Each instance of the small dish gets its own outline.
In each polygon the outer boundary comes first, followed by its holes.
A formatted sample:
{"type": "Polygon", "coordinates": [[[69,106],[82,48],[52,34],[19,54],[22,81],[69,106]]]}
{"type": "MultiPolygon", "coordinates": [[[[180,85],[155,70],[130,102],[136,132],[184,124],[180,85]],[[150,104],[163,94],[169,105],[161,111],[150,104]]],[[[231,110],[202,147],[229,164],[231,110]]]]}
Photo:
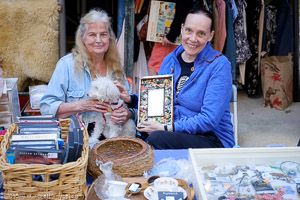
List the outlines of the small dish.
{"type": "Polygon", "coordinates": [[[160,176],[155,176],[157,175],[153,176],[152,176],[148,178],[147,183],[152,186],[154,185],[154,181],[158,178],[160,178],[160,176]]]}
{"type": "Polygon", "coordinates": [[[141,183],[133,182],[135,183],[131,183],[128,187],[127,190],[129,194],[128,197],[132,196],[131,195],[139,193],[142,189],[142,185],[141,183]]]}
{"type": "MultiPolygon", "coordinates": [[[[144,195],[146,199],[151,200],[158,200],[157,194],[154,187],[152,186],[147,187],[144,191],[144,195]]],[[[182,192],[183,194],[184,199],[188,198],[187,197],[187,193],[185,189],[179,186],[178,186],[175,192],[182,192]]]]}

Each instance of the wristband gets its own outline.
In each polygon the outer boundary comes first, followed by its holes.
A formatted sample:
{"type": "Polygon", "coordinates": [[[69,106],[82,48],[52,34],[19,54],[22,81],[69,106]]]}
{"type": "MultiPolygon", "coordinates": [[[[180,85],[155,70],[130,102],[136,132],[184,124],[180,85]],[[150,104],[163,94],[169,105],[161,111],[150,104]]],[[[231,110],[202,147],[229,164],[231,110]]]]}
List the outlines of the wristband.
{"type": "Polygon", "coordinates": [[[164,130],[169,132],[173,132],[173,125],[171,124],[167,124],[165,125],[164,126],[164,130]]]}
{"type": "Polygon", "coordinates": [[[164,124],[164,130],[167,131],[168,131],[167,125],[168,127],[167,123],[165,126],[164,124]]]}
{"type": "Polygon", "coordinates": [[[172,124],[168,124],[167,127],[167,131],[172,132],[173,132],[173,125],[172,124]]]}
{"type": "Polygon", "coordinates": [[[132,114],[131,119],[135,121],[136,119],[135,113],[134,109],[130,108],[128,109],[131,113],[132,114]]]}

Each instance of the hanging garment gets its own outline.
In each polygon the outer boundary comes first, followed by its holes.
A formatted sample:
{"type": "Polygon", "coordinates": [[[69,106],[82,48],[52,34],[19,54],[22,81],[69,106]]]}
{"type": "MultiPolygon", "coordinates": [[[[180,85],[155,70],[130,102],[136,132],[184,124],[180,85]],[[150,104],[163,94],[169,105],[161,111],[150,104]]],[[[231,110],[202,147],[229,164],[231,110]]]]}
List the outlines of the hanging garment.
{"type": "Polygon", "coordinates": [[[118,10],[117,14],[118,12],[117,21],[117,38],[118,40],[122,32],[123,23],[125,16],[125,0],[119,0],[118,3],[118,10]]]}
{"type": "Polygon", "coordinates": [[[233,26],[233,14],[229,4],[228,0],[225,0],[226,6],[226,22],[227,36],[224,51],[225,56],[226,56],[231,63],[232,69],[232,80],[236,80],[236,50],[235,52],[236,46],[234,33],[233,26]]]}
{"type": "Polygon", "coordinates": [[[137,2],[136,0],[135,10],[135,14],[140,14],[142,8],[144,4],[144,0],[138,0],[137,2]]]}
{"type": "Polygon", "coordinates": [[[236,63],[239,64],[246,62],[251,56],[251,53],[248,41],[246,37],[246,35],[244,27],[245,22],[244,21],[243,12],[244,4],[244,0],[236,0],[237,10],[238,8],[238,14],[236,20],[234,24],[234,31],[236,46],[236,63]]]}
{"type": "Polygon", "coordinates": [[[264,30],[262,46],[262,51],[266,52],[269,56],[273,56],[274,55],[273,50],[274,52],[275,39],[275,35],[277,28],[277,22],[276,18],[277,14],[277,9],[275,6],[271,5],[266,5],[265,10],[265,11],[264,30]]]}
{"type": "Polygon", "coordinates": [[[236,4],[238,12],[238,15],[235,21],[234,25],[234,29],[236,45],[236,53],[237,73],[236,71],[237,77],[237,83],[238,88],[242,88],[241,84],[242,85],[245,85],[245,74],[246,62],[251,56],[252,55],[250,49],[246,34],[247,30],[246,25],[246,10],[245,12],[246,2],[243,0],[236,0],[236,4]]]}
{"type": "Polygon", "coordinates": [[[225,0],[214,0],[213,3],[213,8],[214,26],[215,33],[214,37],[213,48],[218,51],[222,52],[223,50],[226,38],[226,5],[224,1],[225,0]]]}
{"type": "Polygon", "coordinates": [[[261,7],[259,19],[259,23],[258,28],[259,32],[258,47],[258,74],[260,75],[261,58],[262,56],[262,43],[263,35],[264,23],[264,19],[265,7],[264,2],[265,1],[261,0],[261,7]]]}
{"type": "Polygon", "coordinates": [[[230,0],[230,5],[232,10],[233,16],[233,23],[234,23],[238,15],[238,10],[236,4],[234,0],[230,0]]]}
{"type": "Polygon", "coordinates": [[[141,78],[148,75],[148,73],[147,62],[145,53],[144,48],[144,43],[142,42],[140,42],[139,54],[138,57],[137,62],[134,63],[133,70],[133,88],[132,92],[134,93],[138,93],[138,85],[140,81],[141,78]]]}
{"type": "Polygon", "coordinates": [[[252,55],[248,60],[246,63],[246,71],[245,78],[248,96],[253,96],[258,94],[259,85],[258,66],[258,29],[259,19],[261,7],[261,1],[258,1],[248,0],[247,3],[246,13],[247,17],[247,37],[249,42],[250,48],[252,55]]]}
{"type": "Polygon", "coordinates": [[[120,57],[120,61],[123,66],[124,60],[124,51],[125,47],[124,49],[125,35],[124,31],[125,27],[125,20],[123,20],[123,25],[121,34],[117,42],[117,49],[120,57]]]}
{"type": "Polygon", "coordinates": [[[276,33],[276,37],[274,51],[274,55],[277,56],[286,56],[291,52],[293,52],[293,42],[294,44],[293,37],[293,18],[291,9],[288,0],[283,0],[280,6],[280,7],[278,15],[279,15],[278,22],[277,24],[278,28],[276,33]]]}

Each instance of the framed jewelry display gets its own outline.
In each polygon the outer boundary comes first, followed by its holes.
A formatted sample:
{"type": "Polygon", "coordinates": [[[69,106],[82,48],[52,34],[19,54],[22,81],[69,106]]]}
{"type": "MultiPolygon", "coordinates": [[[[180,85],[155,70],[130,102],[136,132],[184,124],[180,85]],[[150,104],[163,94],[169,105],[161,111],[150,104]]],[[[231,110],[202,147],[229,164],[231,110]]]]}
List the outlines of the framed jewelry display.
{"type": "Polygon", "coordinates": [[[173,75],[158,75],[154,76],[148,76],[141,78],[139,86],[139,91],[138,114],[138,127],[144,127],[141,123],[143,121],[155,121],[159,122],[163,124],[169,124],[173,123],[173,75]]]}

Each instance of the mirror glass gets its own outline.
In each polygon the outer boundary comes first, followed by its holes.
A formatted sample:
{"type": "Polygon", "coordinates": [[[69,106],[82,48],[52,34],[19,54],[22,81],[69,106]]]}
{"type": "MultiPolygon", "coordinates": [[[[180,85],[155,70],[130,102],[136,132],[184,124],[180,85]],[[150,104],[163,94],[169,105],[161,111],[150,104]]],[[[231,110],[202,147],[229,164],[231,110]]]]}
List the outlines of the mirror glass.
{"type": "Polygon", "coordinates": [[[148,90],[148,117],[159,116],[164,116],[164,89],[152,89],[148,90]]]}

